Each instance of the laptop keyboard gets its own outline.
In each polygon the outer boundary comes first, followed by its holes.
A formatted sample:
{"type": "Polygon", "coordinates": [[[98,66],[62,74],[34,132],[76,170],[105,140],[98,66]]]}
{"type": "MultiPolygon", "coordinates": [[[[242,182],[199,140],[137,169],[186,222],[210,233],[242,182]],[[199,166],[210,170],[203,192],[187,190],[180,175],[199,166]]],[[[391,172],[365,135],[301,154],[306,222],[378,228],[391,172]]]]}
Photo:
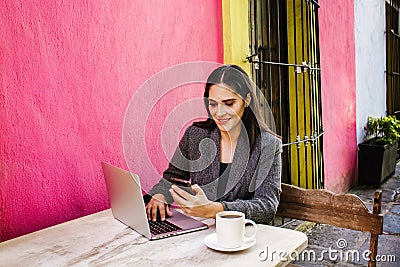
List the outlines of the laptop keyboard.
{"type": "Polygon", "coordinates": [[[173,232],[178,230],[182,230],[183,229],[179,227],[172,223],[168,221],[160,221],[152,222],[154,221],[149,221],[150,230],[151,234],[156,235],[171,232],[173,232]]]}

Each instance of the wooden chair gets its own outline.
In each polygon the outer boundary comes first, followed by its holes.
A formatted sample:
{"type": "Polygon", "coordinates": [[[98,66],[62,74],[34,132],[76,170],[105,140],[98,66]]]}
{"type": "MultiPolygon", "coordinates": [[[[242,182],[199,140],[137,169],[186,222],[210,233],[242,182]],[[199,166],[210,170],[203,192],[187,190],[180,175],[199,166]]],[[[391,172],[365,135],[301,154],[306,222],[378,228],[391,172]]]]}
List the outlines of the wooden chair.
{"type": "Polygon", "coordinates": [[[371,232],[370,245],[370,254],[368,266],[376,266],[376,258],[378,246],[378,237],[383,233],[383,214],[381,214],[381,202],[382,194],[381,190],[377,190],[374,195],[373,212],[369,211],[362,200],[358,196],[351,194],[335,194],[327,190],[319,189],[304,189],[294,186],[286,184],[282,184],[282,190],[280,202],[277,212],[277,216],[296,219],[335,226],[355,230],[367,232],[371,232]]]}

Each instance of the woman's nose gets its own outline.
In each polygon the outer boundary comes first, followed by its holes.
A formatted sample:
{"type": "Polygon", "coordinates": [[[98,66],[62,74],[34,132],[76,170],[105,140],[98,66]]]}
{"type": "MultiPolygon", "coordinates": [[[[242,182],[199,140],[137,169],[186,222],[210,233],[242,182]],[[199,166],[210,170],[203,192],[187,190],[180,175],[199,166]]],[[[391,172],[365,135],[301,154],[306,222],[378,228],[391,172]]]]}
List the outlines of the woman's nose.
{"type": "Polygon", "coordinates": [[[221,116],[225,114],[226,112],[225,107],[223,105],[219,104],[218,103],[216,115],[219,116],[221,116]]]}

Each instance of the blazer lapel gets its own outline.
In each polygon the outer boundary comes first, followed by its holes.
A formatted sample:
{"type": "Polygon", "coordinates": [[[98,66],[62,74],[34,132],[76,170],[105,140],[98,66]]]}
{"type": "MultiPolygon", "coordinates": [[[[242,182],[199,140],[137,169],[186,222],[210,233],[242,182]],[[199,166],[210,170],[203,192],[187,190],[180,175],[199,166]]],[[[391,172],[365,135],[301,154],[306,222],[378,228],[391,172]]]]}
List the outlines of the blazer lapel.
{"type": "Polygon", "coordinates": [[[214,201],[217,199],[217,192],[218,180],[220,169],[220,131],[216,126],[211,132],[209,137],[215,145],[217,149],[215,156],[208,148],[206,151],[208,159],[214,155],[214,158],[209,167],[201,172],[197,174],[201,176],[198,178],[206,182],[202,186],[202,188],[209,200],[214,201]]]}

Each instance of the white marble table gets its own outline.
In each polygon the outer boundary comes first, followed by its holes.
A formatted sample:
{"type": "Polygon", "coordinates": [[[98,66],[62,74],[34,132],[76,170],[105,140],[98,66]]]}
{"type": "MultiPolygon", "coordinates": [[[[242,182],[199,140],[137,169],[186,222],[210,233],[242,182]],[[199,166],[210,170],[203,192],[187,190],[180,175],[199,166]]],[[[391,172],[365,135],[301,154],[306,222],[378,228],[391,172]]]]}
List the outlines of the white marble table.
{"type": "Polygon", "coordinates": [[[0,266],[86,266],[90,265],[117,266],[252,266],[256,265],[269,266],[284,266],[290,262],[282,260],[285,254],[291,253],[293,259],[296,252],[300,252],[306,248],[308,240],[305,234],[292,230],[264,225],[258,225],[257,244],[246,250],[238,252],[219,252],[208,248],[204,243],[204,238],[211,233],[215,232],[214,220],[205,220],[211,226],[206,230],[154,241],[149,241],[137,233],[113,218],[110,209],[101,212],[94,214],[0,243],[0,266]],[[266,260],[267,250],[269,255],[266,260]]]}

